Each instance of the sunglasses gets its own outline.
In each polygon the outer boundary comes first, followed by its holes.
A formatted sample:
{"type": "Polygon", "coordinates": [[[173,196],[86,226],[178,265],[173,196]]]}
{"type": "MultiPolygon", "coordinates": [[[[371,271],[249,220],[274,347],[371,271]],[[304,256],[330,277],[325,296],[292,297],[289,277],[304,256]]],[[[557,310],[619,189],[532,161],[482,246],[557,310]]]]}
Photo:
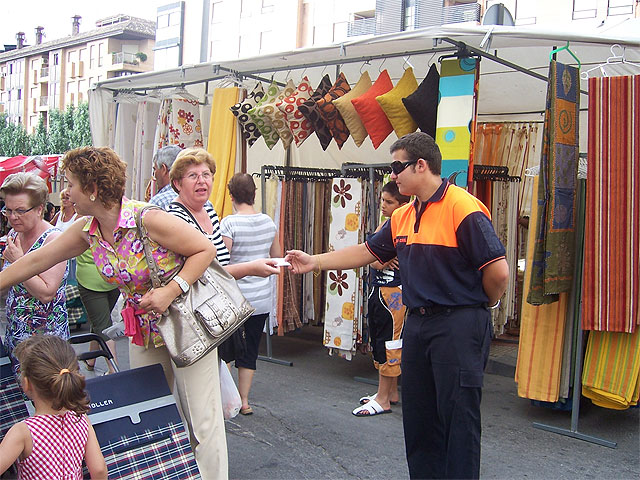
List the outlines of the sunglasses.
{"type": "Polygon", "coordinates": [[[414,164],[417,163],[418,159],[414,160],[411,160],[406,162],[396,161],[391,162],[390,166],[392,171],[396,176],[398,175],[402,172],[409,166],[414,164]]]}

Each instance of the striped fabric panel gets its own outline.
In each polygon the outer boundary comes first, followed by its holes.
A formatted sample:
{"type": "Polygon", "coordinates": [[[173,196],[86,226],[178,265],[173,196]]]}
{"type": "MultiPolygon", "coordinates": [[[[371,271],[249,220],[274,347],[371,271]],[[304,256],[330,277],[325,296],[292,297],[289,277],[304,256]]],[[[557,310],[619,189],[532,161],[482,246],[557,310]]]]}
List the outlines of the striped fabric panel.
{"type": "Polygon", "coordinates": [[[593,403],[603,407],[615,409],[625,409],[638,403],[640,364],[640,328],[633,333],[609,332],[590,332],[585,355],[582,380],[583,386],[582,391],[584,396],[592,399],[593,403]]]}
{"type": "MultiPolygon", "coordinates": [[[[535,306],[523,301],[522,306],[519,345],[515,380],[518,385],[518,396],[526,398],[548,402],[555,402],[559,400],[560,383],[568,294],[564,293],[559,295],[559,301],[551,304],[535,306]]],[[[533,260],[535,229],[529,228],[528,235],[526,263],[527,268],[533,260]]],[[[538,208],[537,195],[539,177],[534,178],[531,218],[535,218],[538,208]]],[[[528,291],[530,282],[530,275],[525,275],[525,283],[523,291],[528,291]]]]}
{"type": "Polygon", "coordinates": [[[640,76],[628,77],[593,78],[589,79],[589,130],[587,196],[587,212],[593,212],[586,217],[582,323],[583,329],[616,332],[633,332],[640,321],[640,269],[638,260],[640,249],[640,76]]]}

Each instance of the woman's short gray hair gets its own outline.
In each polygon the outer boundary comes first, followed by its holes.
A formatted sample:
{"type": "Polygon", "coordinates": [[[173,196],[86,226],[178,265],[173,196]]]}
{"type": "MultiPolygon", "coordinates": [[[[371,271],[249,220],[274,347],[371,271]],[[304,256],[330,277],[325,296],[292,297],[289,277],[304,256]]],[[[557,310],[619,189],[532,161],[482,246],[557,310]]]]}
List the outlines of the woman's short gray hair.
{"type": "Polygon", "coordinates": [[[8,175],[0,188],[0,195],[4,198],[8,195],[17,195],[25,192],[29,197],[31,202],[31,207],[35,207],[41,205],[46,205],[49,199],[49,191],[46,182],[37,174],[29,172],[20,172],[8,175]]]}

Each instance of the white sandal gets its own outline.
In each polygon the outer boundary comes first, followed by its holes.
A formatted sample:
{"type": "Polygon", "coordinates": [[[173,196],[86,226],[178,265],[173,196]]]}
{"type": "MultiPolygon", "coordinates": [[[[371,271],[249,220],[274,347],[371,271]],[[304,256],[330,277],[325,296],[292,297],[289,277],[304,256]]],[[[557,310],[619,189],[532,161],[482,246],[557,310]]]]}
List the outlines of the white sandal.
{"type": "Polygon", "coordinates": [[[392,413],[391,409],[384,410],[376,400],[370,397],[370,400],[365,404],[353,410],[352,413],[355,416],[360,417],[364,417],[373,416],[381,414],[392,413]]]}

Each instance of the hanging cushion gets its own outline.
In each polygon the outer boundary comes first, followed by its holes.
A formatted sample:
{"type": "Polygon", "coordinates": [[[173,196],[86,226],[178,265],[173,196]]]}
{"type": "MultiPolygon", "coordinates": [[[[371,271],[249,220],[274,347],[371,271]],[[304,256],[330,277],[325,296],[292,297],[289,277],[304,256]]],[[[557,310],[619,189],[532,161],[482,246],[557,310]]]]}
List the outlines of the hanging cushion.
{"type": "MultiPolygon", "coordinates": [[[[279,93],[279,89],[276,82],[272,81],[271,85],[268,88],[263,98],[253,108],[248,111],[249,116],[260,132],[263,137],[268,135],[269,139],[267,145],[272,142],[272,138],[274,131],[277,137],[277,133],[271,124],[270,119],[265,114],[263,110],[259,110],[260,107],[274,101],[279,93]]],[[[276,142],[280,138],[276,137],[276,142]]]]}
{"type": "Polygon", "coordinates": [[[258,111],[262,112],[271,125],[272,129],[270,136],[263,133],[268,149],[272,149],[278,141],[278,139],[282,139],[283,145],[285,149],[289,147],[293,138],[291,131],[288,128],[284,119],[284,114],[277,108],[277,104],[293,93],[296,88],[294,81],[290,79],[282,90],[272,102],[261,105],[257,107],[258,111]]]}
{"type": "Polygon", "coordinates": [[[323,149],[325,151],[332,139],[331,133],[321,117],[317,105],[317,101],[324,97],[332,87],[329,75],[325,75],[318,86],[316,90],[310,98],[299,106],[299,110],[309,123],[315,132],[323,149]]]}
{"type": "Polygon", "coordinates": [[[237,118],[240,125],[243,137],[248,143],[250,147],[262,135],[257,127],[257,126],[248,114],[249,110],[255,107],[259,101],[263,98],[265,94],[264,89],[261,83],[258,83],[250,93],[246,99],[229,108],[237,118]]]}
{"type": "Polygon", "coordinates": [[[380,74],[377,80],[367,92],[351,101],[356,110],[370,137],[374,148],[377,149],[381,144],[394,129],[382,109],[376,100],[376,97],[384,94],[391,90],[393,86],[387,70],[383,70],[380,74]]]}
{"type": "Polygon", "coordinates": [[[286,124],[297,146],[300,146],[305,139],[313,132],[313,128],[309,121],[303,116],[299,109],[300,105],[311,97],[313,90],[306,75],[294,92],[276,104],[277,108],[282,112],[286,124]]]}
{"type": "Polygon", "coordinates": [[[372,83],[368,72],[364,72],[361,76],[357,83],[351,90],[341,97],[334,100],[333,103],[340,113],[356,145],[359,147],[367,137],[367,132],[365,127],[351,102],[351,100],[360,96],[371,88],[372,83]]]}
{"type": "Polygon", "coordinates": [[[343,96],[350,91],[350,86],[344,74],[340,73],[335,83],[327,94],[316,102],[319,109],[320,116],[329,129],[339,148],[346,142],[349,136],[349,131],[340,113],[333,103],[334,100],[343,96]]]}
{"type": "Polygon", "coordinates": [[[418,87],[413,93],[402,99],[404,106],[417,124],[421,131],[431,135],[435,140],[437,114],[439,95],[439,82],[440,76],[435,64],[432,64],[427,75],[418,87]]]}
{"type": "Polygon", "coordinates": [[[402,98],[411,95],[418,87],[417,81],[413,72],[413,68],[409,67],[405,71],[401,78],[393,89],[386,93],[377,97],[376,100],[384,111],[392,126],[398,138],[410,133],[415,132],[418,126],[409,113],[402,102],[402,98]]]}

